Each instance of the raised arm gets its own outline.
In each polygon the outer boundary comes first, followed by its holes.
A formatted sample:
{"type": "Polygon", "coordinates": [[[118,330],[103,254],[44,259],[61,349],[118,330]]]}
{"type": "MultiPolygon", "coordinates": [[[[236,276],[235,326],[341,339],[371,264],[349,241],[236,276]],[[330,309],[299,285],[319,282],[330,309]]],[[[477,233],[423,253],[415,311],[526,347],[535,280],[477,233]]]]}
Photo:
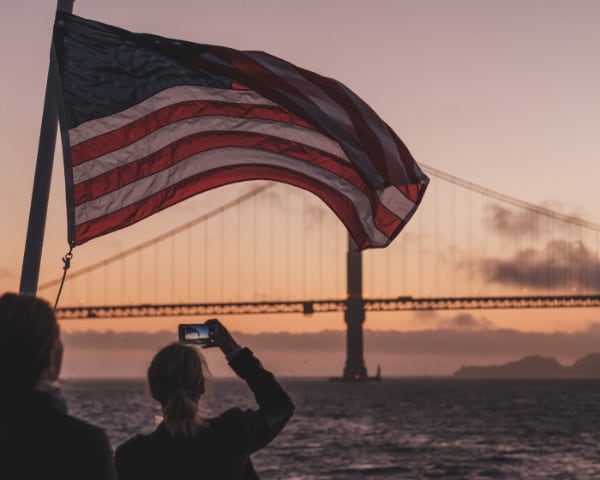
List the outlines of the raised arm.
{"type": "Polygon", "coordinates": [[[275,378],[273,374],[265,369],[258,360],[248,348],[242,348],[233,338],[226,328],[217,320],[208,321],[214,329],[216,342],[226,356],[231,367],[239,377],[245,380],[254,394],[259,410],[238,411],[241,419],[236,420],[232,419],[238,413],[231,413],[229,421],[240,422],[243,431],[240,437],[240,449],[247,453],[251,453],[263,447],[279,434],[294,412],[294,405],[289,396],[275,378]]]}

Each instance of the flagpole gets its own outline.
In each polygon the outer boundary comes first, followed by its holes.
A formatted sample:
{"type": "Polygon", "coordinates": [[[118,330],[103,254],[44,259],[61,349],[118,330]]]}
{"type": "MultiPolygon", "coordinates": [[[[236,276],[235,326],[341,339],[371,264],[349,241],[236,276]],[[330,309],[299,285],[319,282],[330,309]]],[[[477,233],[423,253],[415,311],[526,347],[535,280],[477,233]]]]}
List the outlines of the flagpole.
{"type": "MultiPolygon", "coordinates": [[[[50,58],[38,148],[28,226],[24,252],[19,290],[21,294],[35,295],[37,291],[49,195],[56,141],[58,117],[55,92],[58,87],[57,77],[58,73],[55,56],[51,47],[50,58]]],[[[72,12],[74,0],[57,0],[57,11],[72,12]]]]}

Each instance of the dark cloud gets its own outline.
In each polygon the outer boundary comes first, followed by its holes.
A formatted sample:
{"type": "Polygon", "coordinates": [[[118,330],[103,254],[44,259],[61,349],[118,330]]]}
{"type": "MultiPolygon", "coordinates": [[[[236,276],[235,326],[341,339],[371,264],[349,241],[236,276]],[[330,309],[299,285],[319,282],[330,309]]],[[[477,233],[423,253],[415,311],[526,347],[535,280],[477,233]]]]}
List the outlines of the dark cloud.
{"type": "Polygon", "coordinates": [[[177,340],[175,332],[162,331],[154,333],[138,332],[116,332],[109,330],[104,332],[90,331],[63,333],[61,335],[66,348],[90,349],[111,350],[139,350],[156,349],[169,343],[177,340]]]}
{"type": "Polygon", "coordinates": [[[441,328],[461,330],[465,330],[488,329],[493,327],[493,323],[483,317],[477,318],[468,312],[456,314],[454,317],[447,318],[443,318],[438,321],[438,326],[441,328]]]}
{"type": "Polygon", "coordinates": [[[419,322],[436,320],[439,318],[439,314],[437,311],[431,310],[419,310],[415,311],[413,316],[415,320],[419,322]]]}
{"type": "MultiPolygon", "coordinates": [[[[387,353],[420,354],[424,353],[452,355],[464,353],[482,355],[501,352],[513,355],[537,353],[574,356],[600,350],[600,322],[591,324],[587,330],[571,333],[560,332],[556,333],[522,332],[516,330],[481,328],[488,323],[486,319],[477,319],[469,314],[460,314],[445,322],[461,328],[429,329],[409,332],[364,330],[364,339],[368,351],[378,351],[387,353]]],[[[345,352],[346,335],[345,331],[324,331],[315,333],[266,333],[256,334],[234,333],[236,340],[256,351],[278,351],[293,354],[305,352],[345,352]]],[[[155,333],[135,332],[87,332],[63,333],[63,340],[67,349],[94,350],[147,350],[155,350],[175,340],[173,333],[164,331],[155,333]]]]}
{"type": "Polygon", "coordinates": [[[484,220],[485,224],[492,228],[495,232],[503,235],[518,236],[535,233],[542,219],[540,215],[531,211],[523,210],[515,211],[496,204],[489,204],[484,207],[484,220]]]}
{"type": "Polygon", "coordinates": [[[540,251],[529,248],[518,251],[511,259],[484,259],[480,264],[483,275],[487,281],[521,287],[526,287],[542,289],[575,289],[579,291],[597,291],[600,284],[600,260],[597,254],[588,249],[581,241],[569,242],[562,240],[549,241],[545,249],[540,251]]]}
{"type": "Polygon", "coordinates": [[[580,215],[576,214],[564,214],[560,212],[560,207],[556,205],[550,206],[540,206],[540,211],[536,211],[523,209],[512,209],[496,204],[486,204],[484,207],[484,223],[498,234],[507,236],[518,237],[528,235],[536,235],[543,229],[549,219],[552,221],[552,230],[555,232],[559,230],[565,231],[571,223],[578,224],[585,223],[580,215]]]}
{"type": "MultiPolygon", "coordinates": [[[[480,328],[486,321],[466,315],[457,315],[449,320],[462,327],[405,332],[364,330],[364,355],[369,371],[374,371],[376,365],[381,365],[385,375],[450,375],[463,365],[481,365],[503,363],[534,354],[553,357],[566,365],[587,354],[600,351],[600,323],[591,324],[589,330],[572,333],[544,333],[480,328]]],[[[63,338],[66,350],[64,377],[143,377],[150,360],[157,349],[174,340],[173,332],[146,333],[142,332],[96,332],[64,333],[63,338]]],[[[346,333],[342,331],[324,331],[316,333],[274,333],[252,334],[234,333],[235,338],[242,344],[250,347],[266,365],[279,375],[310,376],[326,376],[339,375],[344,367],[346,333]]],[[[205,352],[211,371],[217,376],[229,376],[233,375],[220,352],[210,349],[205,352]]]]}
{"type": "Polygon", "coordinates": [[[463,312],[455,313],[449,316],[440,313],[440,311],[428,310],[414,311],[413,320],[417,323],[424,329],[428,327],[439,329],[464,330],[487,329],[493,328],[493,322],[482,316],[476,317],[472,314],[468,312],[463,312]]]}
{"type": "Polygon", "coordinates": [[[511,358],[534,354],[553,356],[572,359],[589,353],[600,351],[600,328],[596,327],[588,330],[573,333],[557,332],[552,333],[524,332],[507,329],[481,329],[459,330],[454,329],[424,330],[412,332],[365,331],[365,348],[367,352],[392,352],[416,355],[429,354],[435,356],[448,356],[475,355],[483,358],[501,355],[511,358]]]}
{"type": "MultiPolygon", "coordinates": [[[[110,350],[155,350],[167,344],[177,340],[175,332],[163,331],[153,333],[139,332],[116,332],[109,330],[104,332],[90,331],[63,333],[62,337],[66,348],[110,350]]],[[[235,333],[236,340],[241,344],[250,346],[250,348],[292,351],[300,351],[308,349],[325,350],[331,349],[343,351],[345,347],[345,333],[338,331],[323,331],[318,333],[294,334],[284,332],[278,333],[263,333],[259,334],[235,333]]]]}

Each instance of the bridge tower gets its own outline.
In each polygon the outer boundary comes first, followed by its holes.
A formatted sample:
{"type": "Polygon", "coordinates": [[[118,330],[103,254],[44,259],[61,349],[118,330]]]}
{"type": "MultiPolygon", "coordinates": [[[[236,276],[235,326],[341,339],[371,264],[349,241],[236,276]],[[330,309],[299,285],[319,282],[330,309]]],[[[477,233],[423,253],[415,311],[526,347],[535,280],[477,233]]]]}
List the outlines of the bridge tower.
{"type": "Polygon", "coordinates": [[[363,351],[363,324],[365,320],[365,306],[362,294],[362,253],[357,249],[355,243],[349,236],[347,256],[347,295],[346,308],[344,314],[344,319],[347,326],[346,345],[347,358],[342,377],[335,377],[330,380],[336,381],[357,382],[375,380],[379,380],[381,376],[373,377],[368,377],[365,365],[363,351]]]}

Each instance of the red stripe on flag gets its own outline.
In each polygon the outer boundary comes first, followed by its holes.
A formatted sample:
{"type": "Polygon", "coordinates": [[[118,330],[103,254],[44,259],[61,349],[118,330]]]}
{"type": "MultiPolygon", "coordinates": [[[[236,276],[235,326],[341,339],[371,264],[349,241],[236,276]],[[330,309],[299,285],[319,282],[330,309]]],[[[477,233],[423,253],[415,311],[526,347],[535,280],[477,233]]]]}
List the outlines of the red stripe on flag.
{"type": "MultiPolygon", "coordinates": [[[[236,81],[240,80],[246,84],[252,89],[264,95],[268,85],[268,98],[277,103],[288,103],[286,94],[293,97],[302,102],[308,104],[314,104],[314,101],[302,91],[289,83],[252,58],[239,51],[221,47],[214,48],[217,55],[223,58],[230,63],[236,69],[231,73],[237,75],[236,81]]],[[[298,70],[298,67],[289,66],[298,70]]]]}
{"type": "Polygon", "coordinates": [[[413,202],[416,203],[422,194],[423,191],[427,186],[421,183],[411,184],[403,186],[397,188],[408,198],[413,202]]]}
{"type": "Polygon", "coordinates": [[[72,147],[71,152],[72,165],[75,166],[125,147],[137,141],[162,127],[187,119],[206,116],[226,116],[238,118],[267,120],[295,125],[310,129],[315,129],[296,115],[281,107],[249,104],[235,104],[219,102],[197,101],[185,101],[162,108],[146,116],[113,131],[93,138],[72,147]]]}
{"type": "Polygon", "coordinates": [[[101,197],[129,184],[162,171],[193,155],[213,149],[229,147],[252,148],[281,154],[285,156],[304,161],[330,172],[352,184],[367,197],[374,213],[374,223],[385,235],[391,235],[401,223],[400,219],[381,204],[376,194],[348,163],[324,152],[296,143],[277,138],[248,133],[206,132],[184,138],[149,156],[74,186],[74,204],[79,205],[101,197]]]}
{"type": "Polygon", "coordinates": [[[393,238],[393,236],[404,223],[404,219],[399,217],[388,210],[383,204],[378,201],[373,202],[371,198],[371,205],[373,209],[373,221],[378,230],[385,234],[388,237],[393,238]]]}
{"type": "Polygon", "coordinates": [[[332,100],[341,105],[348,116],[350,117],[357,136],[356,140],[364,149],[372,163],[374,164],[381,175],[385,178],[389,178],[385,160],[386,155],[377,137],[364,117],[355,104],[353,99],[349,97],[345,90],[341,87],[339,83],[330,79],[309,71],[303,70],[302,72],[306,79],[322,88],[332,100]]]}
{"type": "Polygon", "coordinates": [[[151,35],[137,34],[58,12],[54,35],[65,103],[63,112],[71,128],[64,143],[68,207],[69,241],[75,245],[129,225],[195,194],[230,183],[265,178],[286,183],[311,191],[325,201],[347,227],[359,247],[384,246],[400,231],[420,203],[428,182],[401,140],[363,100],[337,81],[300,68],[284,60],[262,52],[244,52],[222,47],[168,41],[151,35]],[[248,90],[247,95],[235,90],[248,90]]]}
{"type": "MultiPolygon", "coordinates": [[[[359,97],[355,99],[346,92],[337,81],[306,70],[264,53],[262,55],[271,58],[285,72],[281,76],[268,65],[263,64],[260,57],[249,56],[246,52],[220,47],[213,47],[214,53],[233,65],[235,70],[229,73],[262,95],[279,104],[285,105],[292,111],[316,126],[319,131],[333,138],[343,145],[347,141],[366,153],[374,169],[384,180],[384,184],[397,184],[397,180],[405,177],[401,167],[394,163],[398,161],[399,153],[388,152],[393,158],[388,159],[384,148],[374,129],[381,130],[380,135],[396,137],[389,127],[373,111],[373,116],[377,118],[376,125],[371,125],[354,101],[363,102],[359,97]],[[351,125],[339,120],[323,111],[327,109],[327,105],[336,107],[343,111],[351,125]],[[318,91],[313,94],[307,94],[305,87],[314,86],[318,91]],[[344,132],[341,136],[333,132],[332,128],[339,132],[344,132]],[[294,76],[303,77],[304,80],[294,78],[294,76]],[[286,73],[290,78],[289,82],[286,73]]],[[[368,167],[347,152],[352,163],[363,172],[368,167]]],[[[405,165],[413,160],[409,153],[407,158],[400,159],[405,165]]],[[[397,146],[398,142],[395,138],[390,143],[397,146]]],[[[365,102],[364,108],[371,110],[365,102]]]]}
{"type": "Polygon", "coordinates": [[[258,179],[282,182],[310,191],[323,200],[346,226],[360,248],[370,247],[370,242],[352,202],[328,185],[306,177],[296,172],[270,166],[243,165],[238,167],[223,169],[191,177],[143,200],[104,217],[83,224],[75,227],[75,233],[79,245],[97,236],[103,235],[130,225],[157,212],[197,194],[231,183],[258,179]]]}
{"type": "Polygon", "coordinates": [[[195,154],[214,149],[228,147],[253,148],[277,153],[307,162],[332,172],[354,184],[366,193],[369,189],[359,175],[347,162],[332,155],[305,145],[276,137],[271,137],[259,134],[240,132],[203,132],[182,138],[151,154],[136,161],[122,166],[74,186],[74,204],[78,205],[97,198],[116,190],[128,184],[149,176],[170,167],[195,154]]]}

